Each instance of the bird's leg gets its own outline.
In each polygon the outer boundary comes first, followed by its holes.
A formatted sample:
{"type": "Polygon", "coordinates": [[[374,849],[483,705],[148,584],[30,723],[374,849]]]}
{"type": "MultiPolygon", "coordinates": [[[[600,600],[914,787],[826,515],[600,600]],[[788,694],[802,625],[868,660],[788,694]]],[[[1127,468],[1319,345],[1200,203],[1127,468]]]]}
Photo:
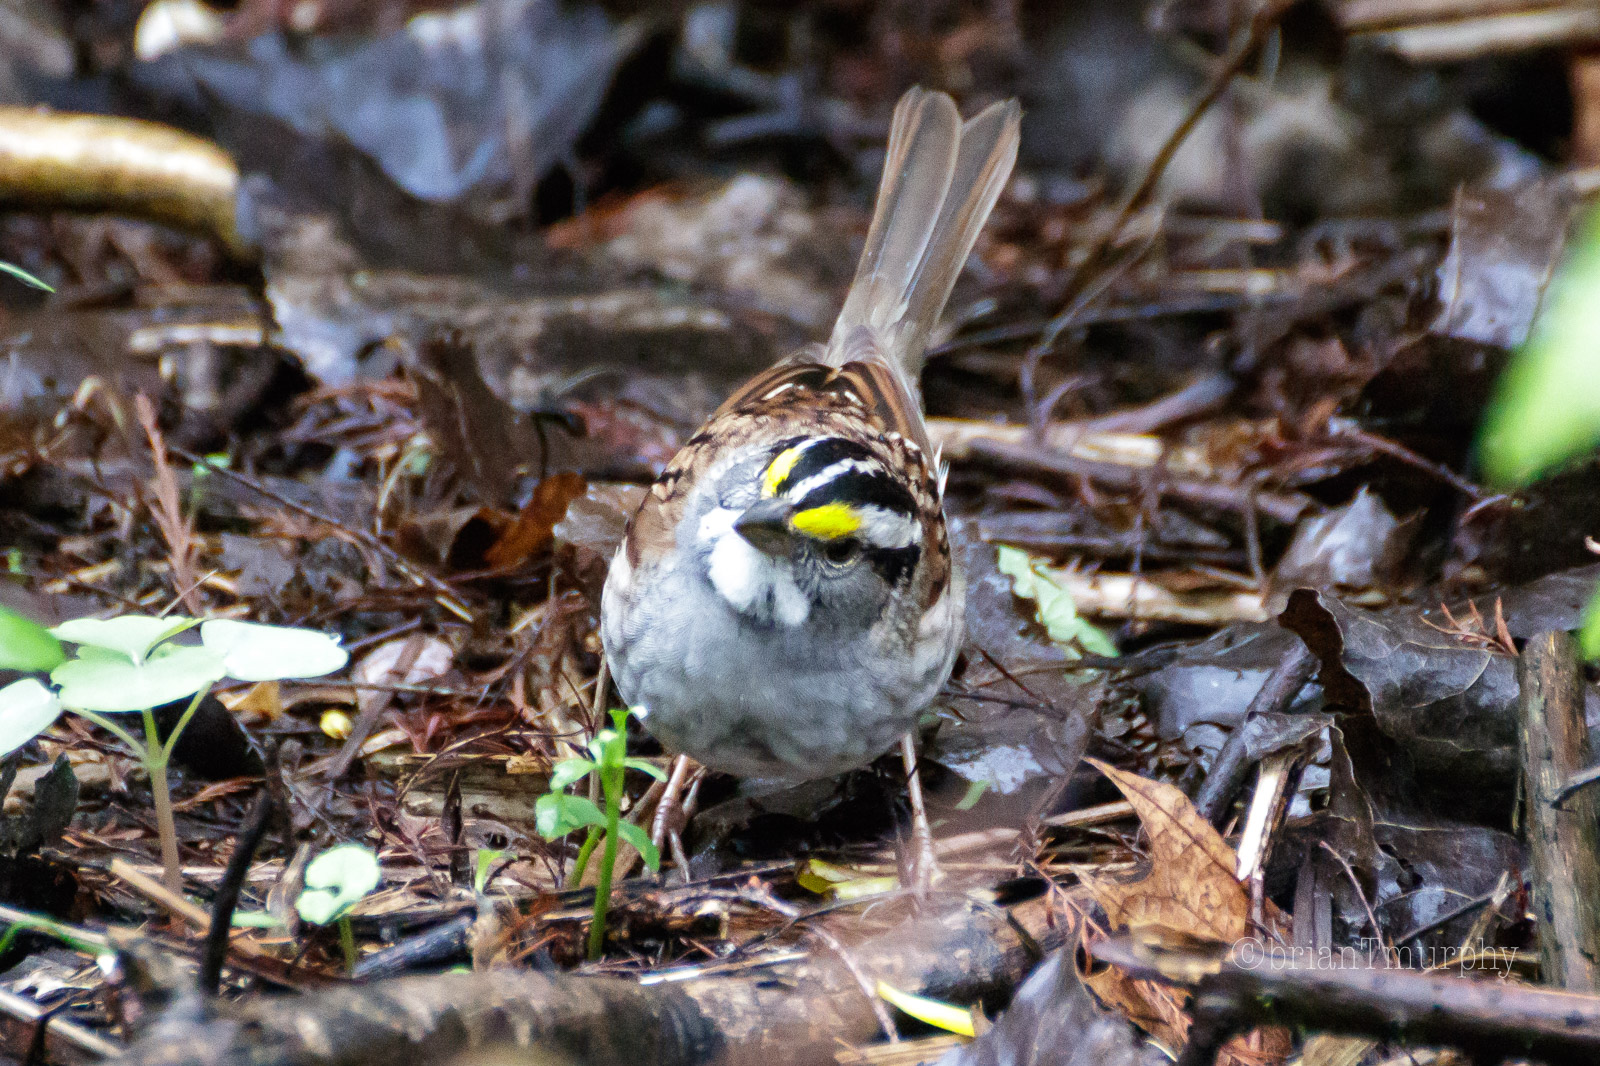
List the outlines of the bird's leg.
{"type": "Polygon", "coordinates": [[[913,891],[918,898],[926,897],[933,885],[943,877],[935,856],[932,833],[923,799],[914,734],[908,731],[901,740],[901,752],[907,779],[908,795],[912,814],[911,868],[913,891]]]}
{"type": "Polygon", "coordinates": [[[706,770],[683,754],[674,758],[670,768],[665,790],[658,801],[650,829],[651,841],[659,848],[670,845],[670,853],[679,867],[679,872],[685,884],[691,879],[682,842],[681,835],[688,813],[683,798],[686,791],[696,790],[706,770]]]}

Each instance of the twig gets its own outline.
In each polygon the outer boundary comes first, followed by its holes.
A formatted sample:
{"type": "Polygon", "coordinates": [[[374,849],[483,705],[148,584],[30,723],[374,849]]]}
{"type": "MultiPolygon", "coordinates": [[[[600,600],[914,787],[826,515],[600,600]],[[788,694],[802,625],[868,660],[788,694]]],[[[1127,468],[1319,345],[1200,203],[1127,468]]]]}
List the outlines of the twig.
{"type": "Polygon", "coordinates": [[[209,923],[209,916],[203,908],[179,894],[171,892],[164,884],[139,870],[126,860],[119,857],[111,861],[109,871],[112,876],[122,881],[141,895],[154,902],[196,929],[206,928],[209,923]]]}
{"type": "MultiPolygon", "coordinates": [[[[1082,459],[1042,447],[1013,445],[991,440],[974,439],[969,447],[971,458],[1005,469],[1072,477],[1083,477],[1118,490],[1133,491],[1140,487],[1149,471],[1114,464],[1082,459]]],[[[1177,498],[1192,504],[1242,513],[1253,506],[1276,521],[1291,525],[1315,505],[1310,498],[1298,493],[1267,493],[1221,482],[1162,476],[1155,481],[1160,496],[1177,498]]]]}
{"type": "Polygon", "coordinates": [[[1470,498],[1475,506],[1495,497],[1482,488],[1461,476],[1443,464],[1430,460],[1397,442],[1373,433],[1340,419],[1335,421],[1331,435],[1336,439],[1352,440],[1375,451],[1385,454],[1425,472],[1470,498]]]}
{"type": "Polygon", "coordinates": [[[1409,1046],[1449,1045],[1469,1050],[1473,1061],[1530,1060],[1558,1066],[1586,1066],[1600,1060],[1600,998],[1501,981],[1488,981],[1421,973],[1377,960],[1366,960],[1354,948],[1336,950],[1332,962],[1324,955],[1247,940],[1230,952],[1165,948],[1155,960],[1136,947],[1128,936],[1097,942],[1090,948],[1095,958],[1127,971],[1133,977],[1193,987],[1191,1036],[1178,1066],[1206,1066],[1231,1036],[1266,1024],[1406,1041],[1409,1046]]]}
{"type": "Polygon", "coordinates": [[[274,807],[270,792],[263,790],[247,818],[214,896],[203,954],[197,979],[197,989],[203,995],[214,995],[218,991],[223,965],[228,952],[233,915],[251,863],[271,823],[274,807]]]}
{"type": "MultiPolygon", "coordinates": [[[[378,553],[397,571],[418,585],[427,588],[448,603],[453,612],[468,622],[472,617],[449,584],[413,564],[381,538],[368,531],[355,528],[333,517],[275,491],[257,479],[222,466],[208,466],[206,475],[220,477],[249,489],[292,511],[343,533],[353,541],[378,553]]],[[[201,458],[181,448],[173,447],[169,451],[190,463],[201,463],[201,458]]]]}
{"type": "Polygon", "coordinates": [[[1195,800],[1195,806],[1200,815],[1215,825],[1222,819],[1248,772],[1249,723],[1265,713],[1284,713],[1316,671],[1318,663],[1304,643],[1296,639],[1293,650],[1272,670],[1218,754],[1195,800]]]}
{"type": "MultiPolygon", "coordinates": [[[[1147,169],[1141,181],[1126,197],[1113,223],[1069,279],[1066,290],[1069,294],[1078,293],[1091,273],[1097,270],[1132,218],[1150,199],[1176,154],[1207,112],[1218,101],[1296,0],[1272,0],[1258,11],[1241,34],[1242,39],[1212,76],[1209,82],[1183,119],[1167,138],[1147,169]]],[[[1041,346],[1048,347],[1052,345],[1070,318],[1073,308],[1047,326],[1041,346]]]]}
{"type": "MultiPolygon", "coordinates": [[[[1361,902],[1374,935],[1381,944],[1383,941],[1383,930],[1354,870],[1348,860],[1342,855],[1327,840],[1320,840],[1318,845],[1330,855],[1342,868],[1361,902]]],[[[1390,945],[1385,945],[1385,950],[1392,962],[1398,966],[1399,961],[1394,948],[1390,945]]]]}

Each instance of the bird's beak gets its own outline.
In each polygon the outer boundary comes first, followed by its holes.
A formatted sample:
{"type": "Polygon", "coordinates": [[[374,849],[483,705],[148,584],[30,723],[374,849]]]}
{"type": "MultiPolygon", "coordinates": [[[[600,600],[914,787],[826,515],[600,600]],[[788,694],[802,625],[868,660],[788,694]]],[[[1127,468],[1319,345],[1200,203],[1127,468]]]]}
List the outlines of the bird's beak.
{"type": "Polygon", "coordinates": [[[789,556],[793,541],[793,533],[788,523],[794,513],[793,507],[785,501],[774,499],[761,500],[744,511],[734,523],[734,530],[749,543],[763,553],[774,558],[784,558],[789,556]]]}

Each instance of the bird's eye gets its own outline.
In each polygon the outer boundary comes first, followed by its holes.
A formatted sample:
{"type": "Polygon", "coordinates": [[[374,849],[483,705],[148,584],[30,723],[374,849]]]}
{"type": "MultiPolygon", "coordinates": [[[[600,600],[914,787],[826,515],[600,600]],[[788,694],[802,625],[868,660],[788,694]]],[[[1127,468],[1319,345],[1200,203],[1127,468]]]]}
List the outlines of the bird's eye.
{"type": "Polygon", "coordinates": [[[859,542],[849,538],[842,538],[826,543],[823,549],[824,558],[832,564],[841,566],[853,562],[859,555],[861,550],[859,542]]]}

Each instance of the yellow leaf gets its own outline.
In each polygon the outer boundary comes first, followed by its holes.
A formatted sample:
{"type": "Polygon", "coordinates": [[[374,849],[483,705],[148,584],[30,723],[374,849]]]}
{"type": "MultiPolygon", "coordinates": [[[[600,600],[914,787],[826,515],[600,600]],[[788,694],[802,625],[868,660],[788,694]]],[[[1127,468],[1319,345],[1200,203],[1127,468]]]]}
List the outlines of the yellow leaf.
{"type": "Polygon", "coordinates": [[[876,985],[876,991],[879,997],[909,1016],[925,1023],[965,1037],[972,1037],[976,1034],[972,1010],[901,991],[879,979],[876,985]]]}

